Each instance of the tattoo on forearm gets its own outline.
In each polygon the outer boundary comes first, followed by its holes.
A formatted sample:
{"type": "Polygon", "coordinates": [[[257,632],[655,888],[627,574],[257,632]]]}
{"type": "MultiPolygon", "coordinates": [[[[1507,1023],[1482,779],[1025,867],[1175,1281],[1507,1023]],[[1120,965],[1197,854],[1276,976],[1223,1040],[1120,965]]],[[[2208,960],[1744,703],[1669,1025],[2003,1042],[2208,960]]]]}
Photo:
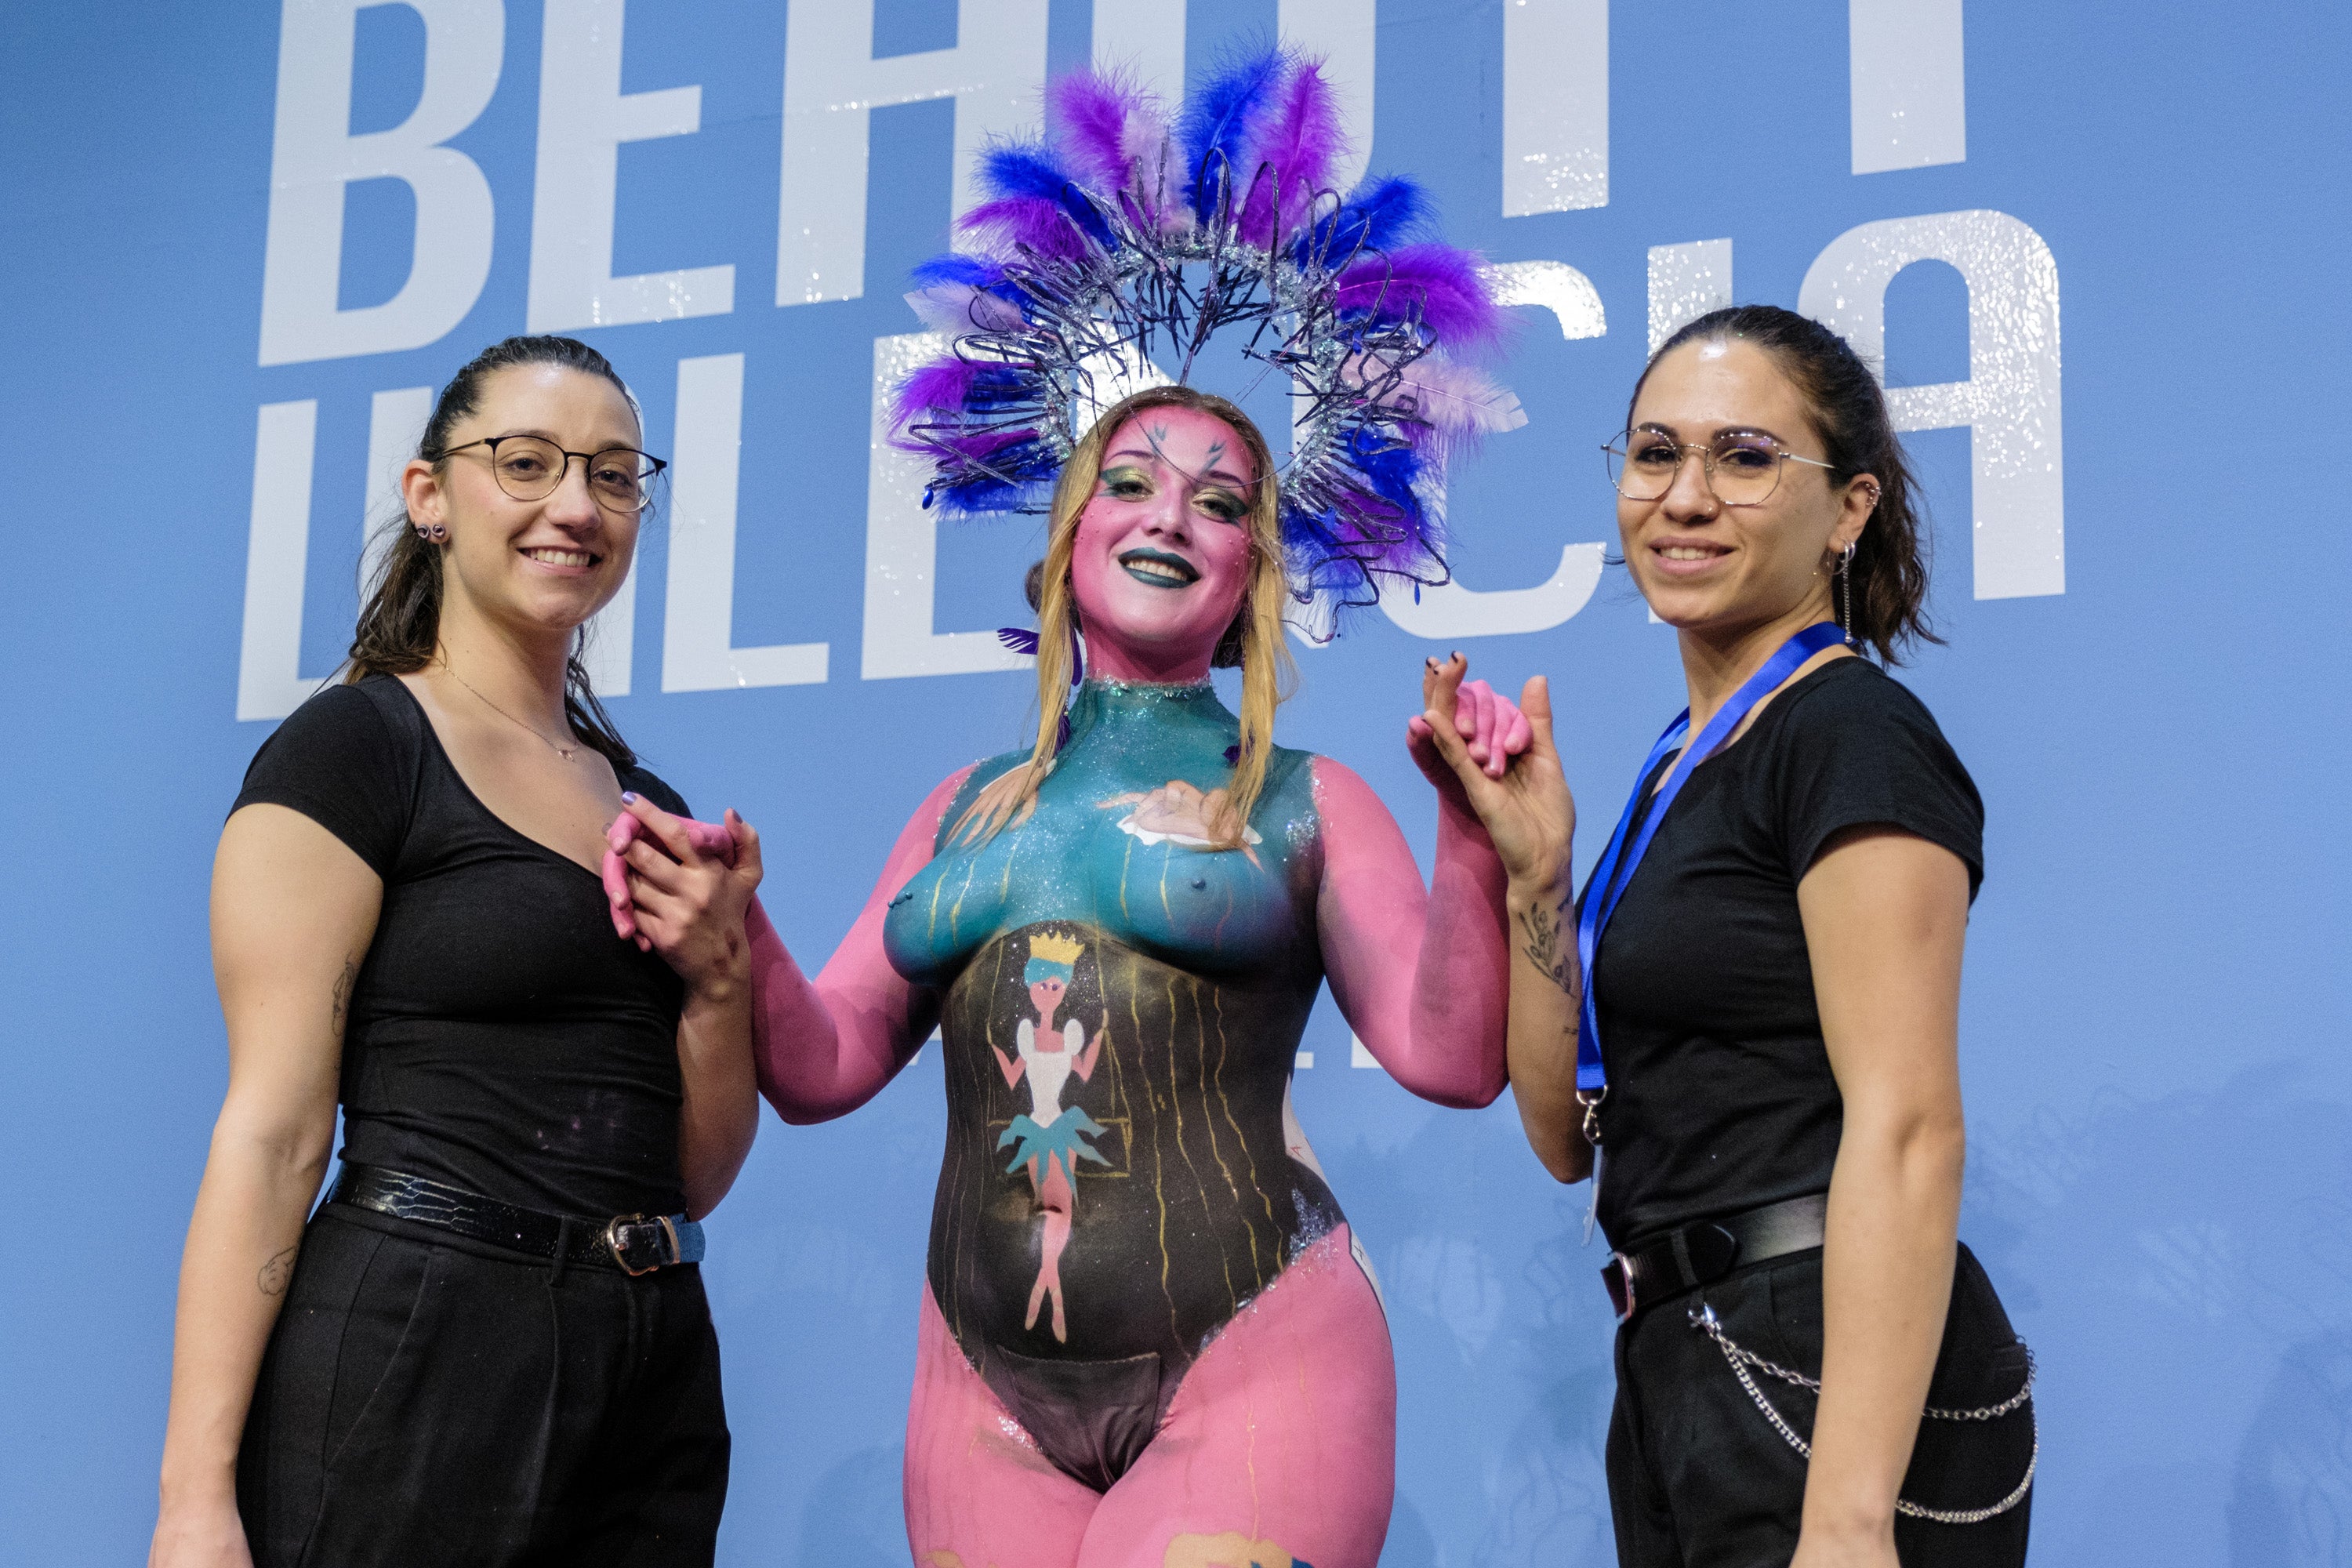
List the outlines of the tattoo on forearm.
{"type": "Polygon", "coordinates": [[[1518,919],[1526,937],[1522,952],[1531,964],[1571,997],[1578,995],[1575,957],[1572,947],[1568,945],[1564,922],[1558,912],[1539,905],[1520,912],[1518,919]]]}
{"type": "Polygon", "coordinates": [[[263,1264],[257,1277],[257,1286],[265,1297],[275,1298],[284,1294],[289,1282],[299,1247],[299,1244],[286,1247],[273,1256],[263,1264]]]}
{"type": "Polygon", "coordinates": [[[331,1026],[339,1039],[344,1027],[350,1000],[359,971],[358,959],[347,958],[346,963],[333,987],[331,997],[331,1026]]]}

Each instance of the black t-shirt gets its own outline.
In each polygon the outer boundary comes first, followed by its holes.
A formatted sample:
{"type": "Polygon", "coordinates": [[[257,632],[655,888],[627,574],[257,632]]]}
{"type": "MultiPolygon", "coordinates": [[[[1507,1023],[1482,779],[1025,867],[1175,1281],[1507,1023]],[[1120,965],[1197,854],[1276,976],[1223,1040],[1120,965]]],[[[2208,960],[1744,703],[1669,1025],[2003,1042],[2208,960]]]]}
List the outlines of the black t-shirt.
{"type": "MultiPolygon", "coordinates": [[[[320,690],[284,721],[254,758],[235,806],[270,802],[301,812],[336,835],[383,879],[382,913],[351,999],[341,1067],[346,1160],[415,1174],[536,1209],[589,1217],[684,1208],[677,1150],[681,1080],[676,1044],[684,985],[667,963],[616,936],[598,876],[504,824],[465,785],[412,693],[395,678],[380,676],[320,690]]],[[[622,784],[683,816],[686,803],[650,773],[623,770],[622,784]]]]}
{"type": "MultiPolygon", "coordinates": [[[[1780,692],[1739,740],[1697,765],[1676,797],[1603,932],[1592,981],[1609,1087],[1600,1115],[1606,1157],[1598,1218],[1613,1246],[1629,1247],[1677,1226],[1827,1189],[1840,1139],[1843,1107],[1822,1039],[1796,885],[1832,835],[1861,825],[1888,825],[1948,848],[1968,865],[1971,900],[1981,877],[1982,801],[1924,704],[1865,658],[1835,658],[1780,692]]],[[[1643,783],[1645,804],[1666,764],[1643,783]]]]}

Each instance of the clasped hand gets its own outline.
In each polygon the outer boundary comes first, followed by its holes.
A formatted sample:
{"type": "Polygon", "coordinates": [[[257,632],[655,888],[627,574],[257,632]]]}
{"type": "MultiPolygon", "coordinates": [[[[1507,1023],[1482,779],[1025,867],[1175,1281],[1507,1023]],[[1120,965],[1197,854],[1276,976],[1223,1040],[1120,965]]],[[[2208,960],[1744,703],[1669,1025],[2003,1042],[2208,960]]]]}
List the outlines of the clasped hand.
{"type": "Polygon", "coordinates": [[[624,809],[609,827],[602,874],[615,931],[644,951],[656,952],[697,991],[744,980],[748,972],[743,917],[762,874],[759,835],[730,808],[719,825],[670,815],[640,795],[624,795],[624,809]]]}
{"type": "Polygon", "coordinates": [[[1512,882],[1528,888],[1556,889],[1567,880],[1575,813],[1554,742],[1547,679],[1530,677],[1517,705],[1481,681],[1465,681],[1467,661],[1457,652],[1444,661],[1427,660],[1423,676],[1424,710],[1407,722],[1408,747],[1417,765],[1444,797],[1477,816],[1512,882]]]}

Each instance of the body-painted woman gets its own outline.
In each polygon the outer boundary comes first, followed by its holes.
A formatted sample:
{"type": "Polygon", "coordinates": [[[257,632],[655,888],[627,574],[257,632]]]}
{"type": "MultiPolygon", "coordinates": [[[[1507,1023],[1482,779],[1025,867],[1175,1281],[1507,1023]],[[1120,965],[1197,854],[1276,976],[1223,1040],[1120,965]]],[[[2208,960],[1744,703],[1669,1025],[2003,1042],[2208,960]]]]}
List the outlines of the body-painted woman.
{"type": "MultiPolygon", "coordinates": [[[[1501,1090],[1507,973],[1504,864],[1420,724],[1415,754],[1440,786],[1435,892],[1426,889],[1395,821],[1358,775],[1329,759],[1272,746],[1265,737],[1284,592],[1263,439],[1232,405],[1174,387],[1143,395],[1107,415],[1065,469],[1044,577],[1040,747],[954,773],[916,811],[848,937],[812,984],[758,911],[751,921],[762,1090],[789,1121],[844,1115],[876,1093],[940,1024],[950,1113],[931,1237],[905,1478],[910,1543],[919,1564],[1158,1563],[1223,1535],[1261,1563],[1299,1559],[1328,1568],[1375,1563],[1393,1495],[1394,1372],[1381,1306],[1349,1226],[1289,1109],[1288,1077],[1309,1007],[1327,981],[1352,1029],[1404,1088],[1445,1105],[1483,1106],[1501,1090]],[[1244,716],[1223,706],[1206,679],[1220,642],[1241,651],[1244,716]],[[1057,732],[1071,617],[1084,627],[1088,673],[1057,732]]],[[[1493,774],[1528,740],[1526,720],[1454,662],[1433,673],[1432,700],[1493,774]]]]}

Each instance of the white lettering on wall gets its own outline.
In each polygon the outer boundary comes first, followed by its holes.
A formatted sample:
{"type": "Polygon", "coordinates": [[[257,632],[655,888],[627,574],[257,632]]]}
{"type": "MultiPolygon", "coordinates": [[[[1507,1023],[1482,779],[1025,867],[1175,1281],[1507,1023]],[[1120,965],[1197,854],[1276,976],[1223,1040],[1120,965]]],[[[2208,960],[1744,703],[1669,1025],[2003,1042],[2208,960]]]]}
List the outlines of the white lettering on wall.
{"type": "Polygon", "coordinates": [[[1504,0],[1502,214],[1507,216],[1606,206],[1609,195],[1609,0],[1504,0]]]}
{"type": "Polygon", "coordinates": [[[1676,330],[1701,316],[1733,304],[1732,241],[1728,238],[1653,247],[1648,249],[1647,295],[1648,315],[1648,352],[1653,355],[1676,330]]]}
{"type": "Polygon", "coordinates": [[[621,92],[625,0],[547,0],[543,23],[536,175],[527,318],[530,331],[543,332],[729,313],[733,306],[734,269],[730,264],[612,277],[618,150],[621,143],[696,133],[699,127],[700,88],[693,85],[633,93],[621,92]]]}
{"type": "Polygon", "coordinates": [[[677,374],[674,483],[668,552],[662,689],[668,691],[822,683],[827,679],[829,646],[824,641],[736,648],[731,645],[744,355],[734,353],[680,360],[677,374]]]}
{"type": "Polygon", "coordinates": [[[349,132],[357,11],[378,0],[283,0],[258,363],[270,365],[406,350],[435,342],[465,317],[480,293],[491,263],[494,218],[492,194],[479,168],[466,155],[441,144],[469,125],[488,104],[498,84],[503,45],[503,9],[497,0],[404,0],[425,21],[423,88],[415,110],[396,128],[355,135],[349,132]],[[382,304],[339,310],[345,193],[351,182],[385,177],[402,179],[413,192],[416,214],[408,276],[396,294],[382,304]]]}
{"type": "Polygon", "coordinates": [[[300,636],[317,405],[313,399],[261,405],[257,419],[236,707],[237,720],[277,719],[293,711],[320,683],[320,678],[303,679],[299,673],[300,636]]]}
{"type": "Polygon", "coordinates": [[[877,59],[872,57],[874,0],[825,0],[790,5],[787,16],[777,288],[779,306],[862,297],[871,112],[878,107],[953,97],[955,100],[953,213],[961,214],[973,205],[976,157],[989,137],[1015,132],[1036,113],[1035,91],[1045,76],[1047,0],[961,0],[956,47],[877,59]]]}
{"type": "MultiPolygon", "coordinates": [[[[239,721],[283,718],[319,688],[325,677],[303,677],[299,668],[314,465],[316,400],[263,405],[257,421],[236,707],[239,721]]],[[[401,469],[415,449],[432,403],[430,387],[378,392],[372,400],[366,486],[361,530],[362,594],[390,541],[401,469]]]]}
{"type": "Polygon", "coordinates": [[[1890,410],[1898,431],[1968,427],[1971,432],[1975,598],[2061,595],[2064,590],[2062,412],[2058,273],[2052,252],[2035,231],[2014,216],[1990,210],[1970,210],[1864,224],[1834,239],[1810,268],[1801,288],[1800,310],[1837,329],[1874,368],[1885,363],[1885,292],[1898,271],[1919,261],[1945,261],[1961,273],[1969,290],[1969,377],[1966,381],[1886,389],[1890,410]]]}
{"type": "Polygon", "coordinates": [[[861,676],[866,679],[1028,668],[1029,660],[1004,648],[991,631],[934,632],[938,513],[922,505],[928,466],[919,458],[896,450],[887,442],[889,402],[894,389],[918,363],[944,353],[949,342],[941,334],[914,333],[877,338],[874,348],[866,560],[861,676]]]}
{"type": "MultiPolygon", "coordinates": [[[[1397,625],[1414,636],[1440,641],[1541,631],[1566,623],[1584,607],[1596,589],[1602,572],[1604,545],[1594,542],[1564,545],[1558,566],[1546,581],[1528,588],[1478,591],[1455,581],[1421,590],[1383,581],[1381,593],[1381,608],[1397,625]]],[[[1598,292],[1583,273],[1561,262],[1538,260],[1495,265],[1486,273],[1499,300],[1506,305],[1539,308],[1551,312],[1564,340],[1595,339],[1606,333],[1605,315],[1598,292]]]]}
{"type": "Polygon", "coordinates": [[[1966,155],[1963,0],[1849,0],[1852,170],[1856,174],[1965,162],[1966,155]]]}
{"type": "Polygon", "coordinates": [[[1333,89],[1347,148],[1335,163],[1330,177],[1331,188],[1346,194],[1362,180],[1368,167],[1374,133],[1374,95],[1376,67],[1376,0],[1278,0],[1277,30],[1281,40],[1321,59],[1323,75],[1333,89]]]}
{"type": "Polygon", "coordinates": [[[1095,0],[1092,15],[1092,61],[1097,68],[1126,74],[1172,107],[1181,100],[1185,79],[1186,0],[1095,0]]]}

